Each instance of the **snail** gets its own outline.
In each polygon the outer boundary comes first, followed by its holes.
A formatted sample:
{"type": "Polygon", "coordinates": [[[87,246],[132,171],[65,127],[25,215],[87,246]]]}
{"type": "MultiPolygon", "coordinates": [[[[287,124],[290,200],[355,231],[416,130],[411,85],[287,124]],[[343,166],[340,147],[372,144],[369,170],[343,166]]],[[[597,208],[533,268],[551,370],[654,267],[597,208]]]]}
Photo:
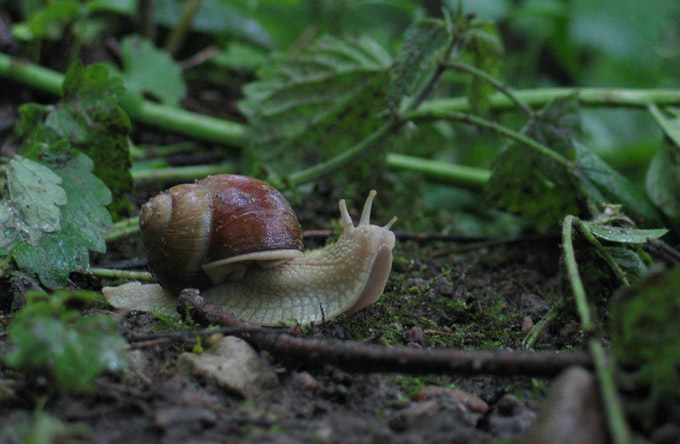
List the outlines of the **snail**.
{"type": "Polygon", "coordinates": [[[223,306],[245,321],[266,325],[276,325],[284,323],[312,324],[331,319],[343,313],[353,313],[375,302],[383,292],[391,267],[395,236],[390,229],[396,217],[383,227],[371,225],[369,220],[375,191],[371,191],[364,205],[358,226],[354,226],[344,200],[339,201],[340,221],[343,232],[335,243],[321,249],[303,252],[300,226],[289,204],[277,190],[258,179],[234,175],[215,175],[194,183],[175,186],[153,198],[141,208],[140,221],[143,242],[148,251],[148,266],[162,286],[131,284],[103,290],[105,296],[115,307],[156,309],[171,302],[181,289],[188,287],[200,288],[202,295],[215,304],[223,306]]]}

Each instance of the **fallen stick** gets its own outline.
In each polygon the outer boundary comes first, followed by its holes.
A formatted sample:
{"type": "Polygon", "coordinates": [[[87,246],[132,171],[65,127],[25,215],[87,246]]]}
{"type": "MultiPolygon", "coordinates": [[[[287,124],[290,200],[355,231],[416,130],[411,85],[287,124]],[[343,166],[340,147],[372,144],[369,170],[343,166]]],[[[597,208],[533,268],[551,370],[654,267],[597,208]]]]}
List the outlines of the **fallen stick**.
{"type": "MultiPolygon", "coordinates": [[[[516,351],[464,351],[433,349],[418,349],[403,347],[389,348],[350,341],[309,339],[288,334],[272,334],[252,331],[238,332],[234,333],[257,347],[266,350],[282,361],[304,366],[322,366],[328,364],[350,372],[394,372],[411,374],[520,375],[542,377],[553,377],[571,365],[592,368],[592,360],[587,352],[538,352],[516,351]]],[[[237,318],[227,310],[210,303],[194,289],[187,289],[182,291],[178,301],[178,310],[183,317],[189,315],[196,322],[223,326],[251,328],[255,326],[237,318]]]]}

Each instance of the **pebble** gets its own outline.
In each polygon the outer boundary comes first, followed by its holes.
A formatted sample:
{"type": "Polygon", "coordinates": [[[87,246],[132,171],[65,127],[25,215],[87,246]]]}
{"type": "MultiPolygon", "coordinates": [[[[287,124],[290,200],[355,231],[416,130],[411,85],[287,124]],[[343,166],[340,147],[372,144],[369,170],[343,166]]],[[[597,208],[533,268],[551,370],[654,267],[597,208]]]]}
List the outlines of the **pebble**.
{"type": "Polygon", "coordinates": [[[520,401],[516,396],[509,394],[505,394],[497,403],[489,414],[484,419],[484,428],[496,436],[503,437],[509,437],[519,434],[528,428],[531,424],[535,417],[535,413],[526,406],[524,402],[520,401]]]}
{"type": "Polygon", "coordinates": [[[459,402],[472,412],[485,414],[488,410],[488,404],[480,398],[476,396],[463,391],[447,387],[433,386],[425,386],[417,393],[410,398],[414,401],[421,401],[432,397],[445,396],[455,401],[459,402]]]}
{"type": "Polygon", "coordinates": [[[552,384],[549,395],[544,401],[539,414],[531,428],[526,432],[521,442],[528,444],[536,444],[549,442],[555,444],[576,444],[580,443],[599,444],[605,444],[607,440],[606,425],[595,379],[592,374],[580,367],[570,367],[562,372],[552,384]]]}
{"type": "Polygon", "coordinates": [[[182,353],[178,359],[177,366],[182,370],[192,374],[200,376],[213,381],[218,385],[228,391],[247,399],[254,398],[264,391],[274,387],[278,385],[278,379],[272,367],[265,361],[258,354],[245,340],[231,336],[222,339],[203,353],[199,355],[192,353],[182,353]]]}
{"type": "Polygon", "coordinates": [[[445,277],[441,277],[435,281],[432,285],[433,290],[439,294],[446,296],[452,296],[455,294],[455,290],[453,286],[449,280],[445,277]]]}

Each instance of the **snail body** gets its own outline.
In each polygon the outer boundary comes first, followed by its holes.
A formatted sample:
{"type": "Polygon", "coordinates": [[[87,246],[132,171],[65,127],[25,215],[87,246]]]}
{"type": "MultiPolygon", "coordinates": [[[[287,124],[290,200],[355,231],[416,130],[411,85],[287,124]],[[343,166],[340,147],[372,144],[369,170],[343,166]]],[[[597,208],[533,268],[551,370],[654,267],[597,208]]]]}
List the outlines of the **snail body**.
{"type": "MultiPolygon", "coordinates": [[[[149,267],[162,285],[165,294],[176,294],[184,287],[202,288],[201,294],[213,303],[223,306],[245,321],[266,325],[289,323],[309,324],[323,322],[344,313],[353,313],[376,301],[383,292],[391,267],[395,237],[390,228],[396,217],[383,227],[371,225],[369,220],[375,191],[370,192],[363,209],[358,226],[354,226],[343,199],[339,203],[343,233],[335,243],[322,249],[302,252],[301,230],[289,205],[274,188],[258,180],[242,176],[218,175],[180,188],[174,187],[145,204],[140,215],[143,242],[149,250],[149,267]],[[232,239],[236,245],[213,245],[232,239]],[[225,209],[214,207],[227,204],[238,207],[225,209]],[[221,233],[231,225],[234,233],[221,233]],[[254,240],[265,244],[253,245],[254,240]]],[[[142,294],[120,294],[110,297],[104,294],[115,307],[140,308],[140,302],[131,300],[142,294]]],[[[166,297],[155,295],[153,308],[166,297]]]]}

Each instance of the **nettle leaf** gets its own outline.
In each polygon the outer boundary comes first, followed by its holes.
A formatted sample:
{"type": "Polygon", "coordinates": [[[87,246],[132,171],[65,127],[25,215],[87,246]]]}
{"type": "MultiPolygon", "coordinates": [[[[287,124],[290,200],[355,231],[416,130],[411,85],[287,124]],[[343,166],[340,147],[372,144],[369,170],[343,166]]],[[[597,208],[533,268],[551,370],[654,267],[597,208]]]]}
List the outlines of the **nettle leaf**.
{"type": "Polygon", "coordinates": [[[648,239],[656,239],[661,237],[667,233],[668,229],[639,229],[628,227],[622,227],[599,224],[595,222],[584,222],[590,231],[596,236],[605,240],[621,243],[633,243],[642,244],[646,243],[648,239]]]}
{"type": "Polygon", "coordinates": [[[394,64],[390,71],[390,85],[388,93],[392,107],[396,108],[404,97],[410,97],[418,90],[422,83],[435,68],[446,47],[450,42],[452,36],[442,21],[427,19],[413,25],[407,30],[402,48],[395,59],[394,64]]]}
{"type": "Polygon", "coordinates": [[[665,136],[661,146],[651,161],[646,176],[645,188],[650,198],[667,218],[676,229],[680,231],[680,116],[670,119],[653,105],[650,109],[653,116],[664,132],[665,136]]]}
{"type": "Polygon", "coordinates": [[[656,272],[621,292],[613,299],[611,309],[611,339],[613,355],[617,360],[631,364],[635,371],[621,376],[625,380],[629,390],[645,393],[647,397],[642,403],[634,402],[628,407],[648,431],[659,420],[667,416],[668,412],[676,411],[680,400],[680,334],[680,264],[665,272],[656,272]]]}
{"type": "Polygon", "coordinates": [[[328,157],[353,145],[366,136],[385,120],[381,113],[387,109],[385,90],[388,79],[387,70],[390,65],[390,56],[373,41],[365,38],[347,43],[330,36],[322,36],[300,53],[290,56],[276,56],[259,71],[260,80],[249,84],[244,88],[247,98],[238,104],[250,121],[252,148],[256,155],[267,159],[268,163],[277,162],[277,169],[284,174],[320,160],[318,156],[328,157]]]}
{"type": "Polygon", "coordinates": [[[66,194],[66,202],[61,208],[61,229],[56,232],[44,235],[38,240],[17,239],[11,253],[18,266],[37,274],[42,284],[50,288],[57,288],[66,284],[70,272],[87,269],[89,265],[89,250],[103,252],[107,249],[103,235],[111,229],[111,217],[105,206],[111,202],[111,193],[103,182],[92,174],[93,162],[86,155],[70,148],[66,140],[50,145],[38,144],[27,150],[26,155],[40,160],[62,179],[61,185],[66,194]]]}
{"type": "Polygon", "coordinates": [[[145,95],[149,95],[161,102],[170,105],[179,106],[181,100],[186,94],[187,89],[180,66],[174,60],[168,52],[159,49],[150,41],[138,36],[126,36],[121,43],[121,60],[123,68],[122,74],[127,90],[137,95],[141,98],[145,95]]]}
{"type": "MultiPolygon", "coordinates": [[[[465,48],[472,53],[472,64],[477,68],[493,76],[497,75],[499,70],[503,53],[503,46],[499,31],[494,23],[486,23],[470,31],[471,40],[465,48]]],[[[468,96],[470,103],[475,111],[480,114],[485,114],[489,111],[490,96],[495,92],[495,88],[488,82],[477,76],[471,76],[470,80],[468,96]]]]}
{"type": "Polygon", "coordinates": [[[19,155],[16,155],[7,162],[5,167],[7,192],[2,202],[3,209],[0,213],[0,222],[2,226],[2,232],[8,234],[0,239],[0,247],[8,247],[18,238],[26,239],[30,242],[34,242],[41,238],[43,234],[58,231],[61,227],[61,211],[60,206],[66,204],[66,194],[61,185],[62,179],[48,167],[19,155]]]}
{"type": "Polygon", "coordinates": [[[603,161],[592,150],[574,140],[574,147],[576,151],[576,168],[574,173],[578,178],[582,188],[582,192],[600,209],[607,204],[621,204],[625,213],[634,218],[636,222],[646,226],[662,226],[661,216],[647,196],[642,190],[603,161]]]}
{"type": "MultiPolygon", "coordinates": [[[[539,230],[544,231],[554,227],[567,214],[579,214],[578,183],[567,167],[523,145],[514,143],[507,146],[500,154],[494,162],[492,174],[486,188],[486,200],[494,207],[523,217],[535,223],[539,230]]],[[[571,100],[557,102],[547,108],[530,124],[525,133],[570,160],[574,159],[574,152],[570,142],[580,127],[575,103],[571,100]]]]}
{"type": "Polygon", "coordinates": [[[20,107],[21,119],[20,132],[25,141],[24,146],[29,147],[36,143],[52,143],[62,138],[68,139],[71,145],[89,156],[94,162],[94,174],[103,180],[115,198],[109,208],[112,214],[123,215],[130,213],[130,205],[127,195],[133,191],[133,182],[129,170],[131,166],[128,143],[128,134],[130,130],[130,120],[119,105],[124,89],[121,79],[111,75],[103,65],[91,65],[85,68],[79,63],[75,63],[67,72],[63,86],[63,97],[59,104],[51,106],[28,104],[20,107]]]}

